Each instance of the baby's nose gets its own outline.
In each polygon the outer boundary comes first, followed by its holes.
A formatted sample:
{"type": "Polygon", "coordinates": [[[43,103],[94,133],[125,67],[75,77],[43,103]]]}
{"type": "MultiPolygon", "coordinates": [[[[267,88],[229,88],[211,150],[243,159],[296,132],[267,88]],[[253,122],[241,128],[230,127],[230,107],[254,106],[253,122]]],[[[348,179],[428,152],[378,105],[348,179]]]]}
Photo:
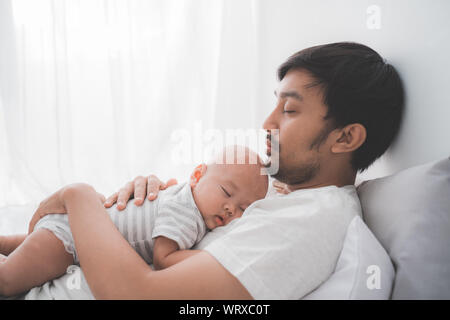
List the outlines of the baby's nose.
{"type": "Polygon", "coordinates": [[[226,225],[232,220],[233,220],[235,215],[230,211],[225,211],[224,218],[224,225],[226,225]]]}
{"type": "Polygon", "coordinates": [[[232,204],[226,204],[225,207],[225,211],[227,215],[233,215],[235,212],[235,206],[232,204]]]}

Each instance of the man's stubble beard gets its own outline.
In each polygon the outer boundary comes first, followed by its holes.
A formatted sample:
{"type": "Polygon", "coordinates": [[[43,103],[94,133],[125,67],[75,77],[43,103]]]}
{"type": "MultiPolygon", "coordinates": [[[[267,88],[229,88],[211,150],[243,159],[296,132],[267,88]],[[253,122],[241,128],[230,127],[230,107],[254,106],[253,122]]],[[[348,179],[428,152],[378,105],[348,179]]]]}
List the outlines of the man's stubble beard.
{"type": "MultiPolygon", "coordinates": [[[[320,171],[321,165],[318,157],[320,148],[327,138],[329,134],[334,128],[330,123],[327,123],[312,141],[309,148],[310,151],[316,150],[318,156],[308,162],[299,163],[301,164],[295,162],[295,154],[293,159],[289,159],[294,161],[294,165],[288,166],[280,156],[282,148],[282,146],[276,141],[278,151],[275,155],[278,162],[278,171],[270,176],[281,182],[291,185],[303,184],[312,180],[320,171]]],[[[268,162],[265,166],[267,168],[272,166],[272,154],[267,153],[269,157],[268,162]]],[[[286,157],[292,157],[289,153],[286,157]]]]}
{"type": "MultiPolygon", "coordinates": [[[[278,171],[270,176],[275,179],[285,184],[292,185],[303,184],[308,182],[314,178],[320,171],[320,162],[316,159],[307,162],[299,163],[295,163],[290,166],[286,165],[283,159],[277,153],[275,155],[279,162],[278,171]]],[[[272,165],[272,155],[270,155],[268,163],[264,166],[269,167],[272,165]]]]}

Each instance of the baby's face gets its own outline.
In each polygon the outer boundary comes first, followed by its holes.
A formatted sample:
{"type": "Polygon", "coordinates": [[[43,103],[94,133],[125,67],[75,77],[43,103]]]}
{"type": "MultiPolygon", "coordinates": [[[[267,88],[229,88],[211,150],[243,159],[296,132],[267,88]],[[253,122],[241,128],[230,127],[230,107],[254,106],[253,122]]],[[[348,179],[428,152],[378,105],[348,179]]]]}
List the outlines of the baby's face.
{"type": "Polygon", "coordinates": [[[205,174],[200,179],[196,185],[192,188],[193,196],[198,208],[201,213],[206,224],[209,229],[213,229],[227,224],[234,219],[241,217],[246,208],[255,201],[264,198],[266,194],[268,186],[268,180],[267,175],[261,175],[261,166],[256,164],[213,164],[207,166],[205,174]]]}

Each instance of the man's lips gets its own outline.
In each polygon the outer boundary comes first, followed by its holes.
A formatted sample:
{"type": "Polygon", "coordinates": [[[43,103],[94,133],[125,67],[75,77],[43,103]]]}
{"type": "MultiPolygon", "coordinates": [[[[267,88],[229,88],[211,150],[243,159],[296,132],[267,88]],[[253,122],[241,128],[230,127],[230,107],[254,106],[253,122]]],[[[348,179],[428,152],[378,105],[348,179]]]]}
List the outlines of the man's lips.
{"type": "Polygon", "coordinates": [[[278,141],[274,139],[272,140],[270,136],[267,140],[266,138],[266,147],[267,147],[266,151],[267,155],[269,155],[270,156],[273,150],[272,147],[274,147],[275,147],[275,152],[276,151],[278,151],[278,148],[276,148],[278,145],[279,147],[278,141]],[[272,145],[273,142],[273,146],[272,145]]]}
{"type": "Polygon", "coordinates": [[[266,149],[266,153],[269,157],[271,154],[271,134],[269,130],[266,134],[266,145],[267,147],[266,149]]]}

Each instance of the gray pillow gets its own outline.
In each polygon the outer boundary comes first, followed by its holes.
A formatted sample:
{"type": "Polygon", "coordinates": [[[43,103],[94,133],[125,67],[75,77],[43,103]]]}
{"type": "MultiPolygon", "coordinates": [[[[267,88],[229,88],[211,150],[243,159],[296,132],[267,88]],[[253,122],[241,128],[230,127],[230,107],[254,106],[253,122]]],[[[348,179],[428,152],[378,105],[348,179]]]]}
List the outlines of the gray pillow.
{"type": "Polygon", "coordinates": [[[363,219],[390,255],[396,269],[396,276],[391,299],[450,299],[450,158],[441,160],[410,168],[390,176],[364,182],[357,188],[363,211],[363,219]]]}

